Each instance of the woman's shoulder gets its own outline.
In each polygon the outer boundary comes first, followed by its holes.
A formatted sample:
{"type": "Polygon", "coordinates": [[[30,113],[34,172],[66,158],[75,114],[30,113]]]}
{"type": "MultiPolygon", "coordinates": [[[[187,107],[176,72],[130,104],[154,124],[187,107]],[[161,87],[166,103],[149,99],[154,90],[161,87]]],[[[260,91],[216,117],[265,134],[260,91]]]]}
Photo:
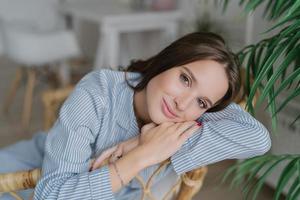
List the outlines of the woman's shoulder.
{"type": "Polygon", "coordinates": [[[84,86],[88,85],[89,87],[93,85],[96,86],[109,86],[110,88],[115,84],[121,83],[125,82],[126,77],[129,81],[132,80],[133,80],[139,77],[139,73],[131,72],[118,71],[109,69],[99,69],[101,70],[97,70],[90,72],[84,76],[81,80],[78,85],[80,86],[84,86]]]}
{"type": "Polygon", "coordinates": [[[126,79],[128,80],[130,84],[135,85],[135,81],[136,79],[139,75],[136,73],[120,71],[116,71],[108,69],[102,69],[98,70],[92,71],[85,75],[77,84],[73,93],[81,93],[79,94],[86,93],[88,94],[92,97],[97,99],[101,98],[103,102],[109,101],[110,97],[115,96],[119,93],[122,93],[123,91],[127,91],[128,87],[129,87],[127,83],[126,79]]]}

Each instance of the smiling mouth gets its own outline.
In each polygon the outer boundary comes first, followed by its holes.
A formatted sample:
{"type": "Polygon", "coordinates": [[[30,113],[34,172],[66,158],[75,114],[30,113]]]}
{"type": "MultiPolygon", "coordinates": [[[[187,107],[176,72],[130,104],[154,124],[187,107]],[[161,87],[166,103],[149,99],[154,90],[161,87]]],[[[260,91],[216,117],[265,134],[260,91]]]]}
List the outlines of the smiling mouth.
{"type": "Polygon", "coordinates": [[[178,116],[174,114],[170,109],[167,104],[165,100],[163,98],[162,103],[162,110],[165,116],[172,119],[177,117],[178,116]]]}

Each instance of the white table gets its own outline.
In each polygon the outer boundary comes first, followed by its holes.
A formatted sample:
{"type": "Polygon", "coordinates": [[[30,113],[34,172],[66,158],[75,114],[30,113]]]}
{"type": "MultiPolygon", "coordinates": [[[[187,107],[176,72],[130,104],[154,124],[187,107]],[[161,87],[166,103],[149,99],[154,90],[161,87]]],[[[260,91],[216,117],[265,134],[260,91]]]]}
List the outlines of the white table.
{"type": "Polygon", "coordinates": [[[116,68],[120,65],[119,61],[120,37],[120,33],[126,33],[143,31],[154,30],[160,30],[164,31],[164,41],[169,42],[175,39],[177,35],[178,23],[182,16],[181,10],[163,11],[142,11],[134,10],[127,4],[122,3],[117,0],[72,0],[70,1],[65,1],[62,5],[61,11],[70,15],[75,19],[88,20],[97,23],[99,26],[99,30],[100,36],[98,42],[97,51],[95,61],[95,68],[108,67],[116,68]]]}

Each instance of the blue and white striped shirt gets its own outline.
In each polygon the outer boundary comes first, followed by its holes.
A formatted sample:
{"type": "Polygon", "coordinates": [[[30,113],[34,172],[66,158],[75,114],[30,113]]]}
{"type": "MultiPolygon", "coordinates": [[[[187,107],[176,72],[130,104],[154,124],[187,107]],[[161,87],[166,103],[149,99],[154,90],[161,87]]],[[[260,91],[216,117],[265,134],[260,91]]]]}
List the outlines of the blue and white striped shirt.
{"type": "MultiPolygon", "coordinates": [[[[91,158],[95,157],[108,148],[136,136],[140,133],[133,108],[133,97],[134,91],[126,84],[124,72],[103,69],[89,73],[77,85],[74,91],[64,103],[60,111],[58,119],[48,134],[45,146],[45,155],[42,170],[42,177],[35,190],[34,200],[45,199],[95,199],[104,200],[119,199],[117,194],[113,194],[110,181],[109,168],[105,166],[99,169],[89,172],[91,158]]],[[[236,104],[232,103],[222,111],[203,114],[200,120],[204,122],[202,128],[185,142],[181,148],[171,158],[171,164],[166,168],[174,170],[178,175],[196,168],[226,159],[243,159],[263,154],[268,151],[271,145],[268,131],[255,119],[236,104]]],[[[154,165],[143,170],[138,174],[146,181],[159,165],[154,165]]],[[[128,73],[128,78],[134,86],[138,83],[139,73],[128,73]]],[[[134,179],[124,187],[139,190],[139,183],[134,179]]],[[[156,182],[167,175],[168,170],[164,170],[157,178],[156,182]]]]}

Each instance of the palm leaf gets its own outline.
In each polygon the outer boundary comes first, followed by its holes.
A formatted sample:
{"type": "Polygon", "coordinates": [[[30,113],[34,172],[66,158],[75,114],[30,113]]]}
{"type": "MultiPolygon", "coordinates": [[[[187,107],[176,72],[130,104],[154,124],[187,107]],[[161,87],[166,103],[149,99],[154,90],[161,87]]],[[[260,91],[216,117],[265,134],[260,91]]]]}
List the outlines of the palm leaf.
{"type": "Polygon", "coordinates": [[[259,166],[263,163],[267,162],[275,158],[272,156],[268,155],[270,156],[263,156],[251,158],[243,161],[244,162],[237,163],[229,168],[224,175],[222,181],[222,183],[226,183],[224,182],[229,179],[229,176],[234,175],[236,175],[231,182],[230,188],[232,188],[237,185],[239,185],[241,181],[243,181],[245,176],[251,171],[256,170],[252,168],[254,167],[252,166],[259,166]]]}
{"type": "Polygon", "coordinates": [[[287,157],[283,157],[277,160],[273,163],[272,163],[270,167],[268,167],[262,175],[258,179],[258,181],[253,190],[254,190],[253,196],[252,198],[253,200],[257,198],[257,196],[263,185],[267,176],[277,167],[278,167],[278,164],[283,161],[290,158],[287,157]]]}
{"type": "Polygon", "coordinates": [[[224,0],[223,5],[222,12],[224,13],[226,11],[229,1],[230,0],[224,0]]]}
{"type": "Polygon", "coordinates": [[[244,181],[245,183],[243,186],[243,192],[245,195],[245,199],[256,199],[258,194],[262,187],[264,183],[267,176],[271,173],[284,161],[288,161],[279,178],[277,183],[275,195],[273,200],[278,200],[279,197],[284,188],[286,187],[289,180],[297,175],[297,180],[289,189],[287,195],[292,197],[296,195],[300,181],[299,173],[300,155],[265,155],[245,160],[236,164],[229,168],[227,172],[226,177],[224,175],[223,182],[225,177],[227,180],[230,172],[231,175],[236,175],[232,178],[236,181],[232,181],[231,184],[234,183],[231,187],[238,186],[244,181]],[[255,179],[256,177],[258,177],[256,182],[255,179]]]}
{"type": "MultiPolygon", "coordinates": [[[[253,188],[255,185],[255,179],[257,175],[263,168],[268,167],[268,165],[271,165],[274,161],[274,157],[273,159],[267,160],[261,163],[256,166],[254,166],[254,168],[249,170],[248,178],[247,178],[245,183],[243,187],[243,192],[246,196],[250,194],[250,192],[253,188]],[[252,186],[251,184],[252,182],[252,186]]],[[[253,167],[252,165],[251,167],[253,167]]]]}
{"type": "Polygon", "coordinates": [[[286,200],[293,200],[292,197],[293,193],[298,190],[297,189],[299,186],[300,188],[300,183],[298,178],[296,178],[293,183],[292,185],[288,191],[288,193],[286,197],[286,200]]]}
{"type": "Polygon", "coordinates": [[[285,2],[288,2],[285,0],[277,0],[275,1],[274,2],[274,6],[271,13],[272,13],[271,18],[272,16],[271,20],[272,19],[276,18],[279,14],[279,11],[281,7],[282,7],[285,2]]]}
{"type": "Polygon", "coordinates": [[[294,1],[294,3],[289,9],[287,14],[283,19],[284,21],[284,19],[289,17],[290,16],[294,15],[294,13],[299,13],[300,5],[300,1],[298,0],[299,1],[294,1]]]}
{"type": "Polygon", "coordinates": [[[268,162],[269,164],[271,160],[275,158],[272,157],[264,157],[258,160],[257,159],[257,163],[255,167],[253,169],[253,164],[250,164],[248,163],[247,167],[239,167],[235,177],[234,178],[232,182],[237,185],[239,185],[243,182],[245,181],[243,190],[246,191],[249,187],[255,176],[268,162]],[[240,180],[235,182],[234,181],[235,179],[240,180]]]}
{"type": "MultiPolygon", "coordinates": [[[[269,80],[265,86],[265,87],[261,93],[258,100],[257,101],[257,106],[260,106],[269,92],[270,88],[274,86],[275,82],[279,79],[277,78],[282,75],[283,71],[285,71],[290,65],[294,60],[295,58],[299,56],[300,52],[300,45],[299,48],[296,48],[294,49],[290,52],[289,53],[281,64],[269,78],[269,80]]],[[[299,34],[300,36],[300,31],[299,34]]]]}
{"type": "Polygon", "coordinates": [[[293,176],[296,173],[297,169],[297,163],[299,162],[298,158],[295,158],[288,164],[286,166],[283,170],[278,181],[277,186],[275,192],[275,200],[278,200],[283,190],[286,186],[288,182],[293,176]]]}
{"type": "Polygon", "coordinates": [[[288,42],[286,41],[283,43],[286,45],[282,45],[277,48],[274,53],[269,52],[267,53],[272,54],[271,56],[267,58],[267,59],[263,65],[262,70],[255,79],[255,80],[251,88],[250,93],[249,95],[247,104],[251,103],[253,100],[257,90],[262,81],[265,77],[266,76],[268,71],[272,68],[274,63],[278,57],[282,54],[284,49],[285,49],[288,42]]]}
{"type": "Polygon", "coordinates": [[[286,4],[282,6],[278,12],[278,16],[276,17],[279,17],[283,15],[293,3],[293,1],[286,1],[285,0],[286,4]]]}
{"type": "Polygon", "coordinates": [[[282,20],[273,26],[269,29],[264,32],[265,33],[269,32],[279,27],[282,28],[281,26],[283,26],[288,23],[290,23],[295,20],[295,22],[298,17],[299,19],[299,13],[294,13],[294,14],[288,17],[283,20],[282,20]]]}
{"type": "MultiPolygon", "coordinates": [[[[277,115],[275,114],[274,116],[273,113],[276,113],[276,102],[275,101],[271,101],[273,102],[270,102],[270,105],[269,109],[271,114],[272,112],[271,119],[272,128],[274,131],[274,133],[277,133],[277,115]]],[[[272,87],[269,89],[268,100],[269,101],[274,95],[274,87],[272,87]]]]}
{"type": "MultiPolygon", "coordinates": [[[[295,124],[298,119],[299,121],[300,117],[300,113],[296,118],[290,125],[291,126],[295,124]]],[[[300,169],[299,170],[300,172],[300,169]]],[[[300,175],[299,176],[300,178],[300,175]]]]}
{"type": "MultiPolygon", "coordinates": [[[[274,115],[273,113],[276,113],[276,106],[276,102],[275,101],[271,101],[270,103],[269,101],[270,105],[268,109],[271,114],[271,120],[272,130],[275,130],[272,132],[276,134],[277,132],[277,116],[276,114],[274,115]]],[[[274,95],[274,91],[272,91],[274,90],[270,91],[269,97],[273,96],[274,95]]]]}
{"type": "Polygon", "coordinates": [[[299,95],[300,95],[300,88],[297,88],[297,89],[293,91],[293,92],[288,95],[288,96],[279,107],[276,111],[276,112],[273,113],[273,117],[274,116],[284,108],[288,103],[289,102],[299,95]]]}
{"type": "MultiPolygon", "coordinates": [[[[271,13],[270,10],[273,10],[274,8],[274,4],[276,1],[275,2],[271,0],[269,0],[269,1],[265,9],[264,8],[263,16],[265,19],[268,15],[269,14],[269,16],[272,15],[268,13],[271,13]],[[272,9],[271,8],[272,6],[272,9]]],[[[271,19],[270,17],[268,18],[271,19]]]]}
{"type": "Polygon", "coordinates": [[[291,197],[292,200],[296,200],[298,196],[299,198],[300,194],[300,186],[299,185],[295,191],[294,193],[293,191],[293,195],[291,197]]]}
{"type": "MultiPolygon", "coordinates": [[[[298,68],[298,69],[290,74],[278,87],[274,94],[274,95],[271,100],[269,100],[270,102],[274,101],[277,96],[289,85],[294,82],[298,80],[300,80],[300,68],[298,68]]],[[[268,104],[267,106],[269,106],[268,104]]]]}
{"type": "Polygon", "coordinates": [[[234,174],[236,170],[244,168],[247,168],[247,166],[251,165],[258,162],[259,159],[262,159],[259,157],[254,157],[256,158],[248,159],[246,160],[241,163],[237,163],[229,168],[226,172],[223,177],[222,182],[223,184],[229,177],[229,176],[234,174]]]}
{"type": "MultiPolygon", "coordinates": [[[[296,54],[300,52],[300,48],[298,42],[300,38],[300,22],[298,22],[283,30],[278,34],[271,38],[267,40],[262,41],[256,45],[252,45],[247,47],[239,53],[243,53],[243,60],[240,62],[246,61],[247,65],[246,64],[247,71],[246,84],[247,92],[251,88],[247,101],[247,109],[250,113],[254,114],[254,110],[251,106],[253,101],[254,96],[260,88],[264,88],[262,94],[258,100],[257,107],[259,107],[265,99],[268,94],[269,96],[269,105],[272,105],[274,107],[273,97],[270,96],[270,89],[274,84],[276,80],[274,75],[272,79],[267,79],[267,84],[265,88],[263,82],[274,65],[280,56],[288,57],[281,64],[279,67],[275,66],[280,69],[274,71],[278,72],[281,71],[281,78],[285,77],[286,70],[290,67],[290,63],[294,62],[297,58],[296,54]],[[254,82],[250,87],[249,74],[249,69],[250,67],[255,78],[254,82]],[[257,57],[262,57],[262,53],[264,50],[264,59],[262,60],[257,57]],[[249,56],[245,55],[249,54],[249,56]]],[[[276,110],[270,108],[271,116],[277,114],[276,110]]],[[[276,124],[276,119],[273,118],[273,125],[276,124]]],[[[294,70],[297,68],[295,65],[294,70]]],[[[276,79],[278,75],[277,73],[276,79]]]]}

